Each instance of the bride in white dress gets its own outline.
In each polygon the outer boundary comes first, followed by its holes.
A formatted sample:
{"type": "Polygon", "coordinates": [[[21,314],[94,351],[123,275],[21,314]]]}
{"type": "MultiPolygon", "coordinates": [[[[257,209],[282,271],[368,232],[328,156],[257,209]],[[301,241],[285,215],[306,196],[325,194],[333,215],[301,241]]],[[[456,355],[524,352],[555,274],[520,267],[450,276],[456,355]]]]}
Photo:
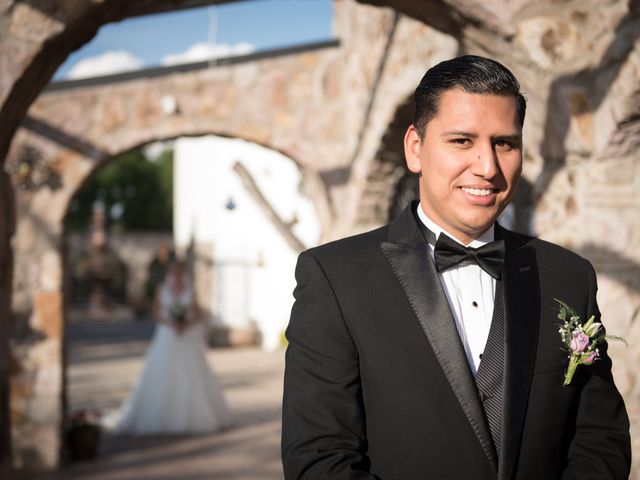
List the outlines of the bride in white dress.
{"type": "Polygon", "coordinates": [[[150,434],[178,434],[211,432],[229,427],[232,423],[232,417],[224,399],[221,387],[215,375],[207,363],[206,354],[207,349],[202,324],[198,321],[197,308],[193,299],[193,292],[187,278],[185,262],[178,261],[171,266],[157,295],[156,304],[157,326],[145,359],[143,370],[129,397],[123,405],[120,418],[115,428],[116,432],[135,435],[150,434]]]}

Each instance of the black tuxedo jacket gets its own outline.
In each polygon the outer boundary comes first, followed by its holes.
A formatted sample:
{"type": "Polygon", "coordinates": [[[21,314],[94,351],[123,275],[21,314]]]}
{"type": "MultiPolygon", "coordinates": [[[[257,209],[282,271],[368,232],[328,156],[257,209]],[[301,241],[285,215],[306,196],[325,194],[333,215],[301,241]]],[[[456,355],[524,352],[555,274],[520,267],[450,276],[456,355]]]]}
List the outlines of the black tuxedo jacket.
{"type": "Polygon", "coordinates": [[[507,247],[503,276],[505,304],[505,377],[501,452],[496,454],[471,372],[453,318],[432,259],[413,212],[414,204],[386,227],[309,250],[300,255],[296,271],[295,300],[287,333],[289,344],[286,356],[282,452],[286,479],[479,480],[628,479],[630,464],[629,424],[623,401],[613,382],[606,344],[600,351],[602,358],[590,366],[580,366],[570,386],[562,386],[568,359],[559,335],[556,297],[576,309],[583,320],[599,313],[596,301],[596,277],[589,262],[561,247],[497,227],[507,247]]]}

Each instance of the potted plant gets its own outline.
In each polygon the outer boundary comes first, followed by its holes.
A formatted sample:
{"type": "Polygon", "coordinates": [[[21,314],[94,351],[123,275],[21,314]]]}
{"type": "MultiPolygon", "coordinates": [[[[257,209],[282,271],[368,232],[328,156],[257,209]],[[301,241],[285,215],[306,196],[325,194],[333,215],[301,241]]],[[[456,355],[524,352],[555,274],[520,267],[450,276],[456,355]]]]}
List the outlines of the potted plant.
{"type": "Polygon", "coordinates": [[[97,455],[101,434],[100,413],[92,410],[80,410],[71,414],[66,421],[65,435],[66,445],[72,459],[75,460],[83,460],[95,458],[97,455]]]}

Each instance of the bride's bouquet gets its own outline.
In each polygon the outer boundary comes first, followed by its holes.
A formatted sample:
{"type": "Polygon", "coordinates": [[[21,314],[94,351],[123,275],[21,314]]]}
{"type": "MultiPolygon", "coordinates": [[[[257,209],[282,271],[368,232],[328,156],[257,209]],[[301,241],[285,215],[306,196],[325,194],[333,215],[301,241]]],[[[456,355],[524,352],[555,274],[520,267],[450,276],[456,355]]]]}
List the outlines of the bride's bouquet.
{"type": "Polygon", "coordinates": [[[170,313],[172,320],[176,326],[181,327],[185,325],[187,320],[187,312],[188,314],[187,306],[180,302],[174,302],[170,308],[170,313]]]}

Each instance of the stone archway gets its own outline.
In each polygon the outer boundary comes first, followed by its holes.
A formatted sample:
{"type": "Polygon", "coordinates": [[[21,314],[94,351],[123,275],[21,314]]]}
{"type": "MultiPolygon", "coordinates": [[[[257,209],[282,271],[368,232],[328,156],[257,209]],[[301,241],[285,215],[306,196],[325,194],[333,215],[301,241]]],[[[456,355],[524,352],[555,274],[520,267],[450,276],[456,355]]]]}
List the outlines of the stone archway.
{"type": "MultiPolygon", "coordinates": [[[[455,41],[437,36],[417,59],[392,52],[389,32],[393,32],[399,19],[392,11],[353,5],[343,28],[354,28],[350,42],[254,56],[243,61],[210,68],[156,71],[153,76],[117,76],[109,82],[80,82],[44,92],[33,104],[13,141],[8,161],[18,183],[24,157],[34,156],[37,168],[27,169],[27,188],[18,187],[18,223],[15,241],[16,268],[14,302],[17,322],[26,331],[36,333],[40,338],[24,354],[47,362],[33,361],[22,376],[14,378],[14,405],[21,405],[22,422],[15,425],[16,451],[33,453],[34,465],[55,466],[62,376],[61,359],[63,329],[62,270],[60,243],[64,213],[73,193],[89,174],[114,155],[155,140],[210,133],[249,140],[281,152],[297,161],[320,216],[325,239],[335,236],[338,228],[355,228],[344,221],[340,205],[352,189],[350,164],[356,154],[363,168],[367,142],[378,142],[368,126],[373,119],[382,128],[386,117],[377,113],[387,87],[399,98],[396,85],[388,80],[380,81],[379,67],[392,57],[399,68],[408,64],[403,85],[412,85],[425,60],[436,54],[445,45],[455,45],[455,41]],[[46,421],[36,422],[34,405],[46,421]],[[372,54],[381,60],[371,63],[372,54]]],[[[428,38],[431,29],[406,18],[401,33],[407,42],[412,32],[428,38]]],[[[384,105],[384,112],[393,113],[393,106],[384,105]]]]}
{"type": "Polygon", "coordinates": [[[418,190],[418,178],[406,168],[404,153],[402,147],[407,126],[413,122],[414,106],[411,94],[398,107],[381,140],[378,150],[370,167],[365,189],[362,194],[362,204],[359,217],[359,223],[372,224],[383,223],[399,214],[411,200],[417,198],[418,190]]]}
{"type": "MultiPolygon", "coordinates": [[[[72,153],[68,159],[68,167],[79,174],[72,188],[43,186],[39,191],[26,193],[18,190],[18,200],[27,200],[25,210],[18,209],[18,215],[15,256],[14,311],[14,329],[23,331],[16,338],[30,346],[14,351],[13,361],[20,365],[21,373],[12,379],[12,412],[23,422],[15,422],[13,428],[15,452],[26,456],[19,457],[31,469],[49,468],[57,464],[59,447],[59,426],[62,420],[64,391],[64,370],[63,359],[65,328],[66,322],[62,242],[62,222],[70,201],[77,190],[94,171],[108,164],[112,157],[92,158],[89,169],[80,170],[85,166],[88,158],[72,153]]],[[[166,140],[169,138],[159,137],[153,140],[166,140]]],[[[112,151],[115,156],[122,152],[112,151]]],[[[126,147],[123,152],[132,150],[126,147]]],[[[133,149],[142,147],[137,144],[133,149]]]]}

